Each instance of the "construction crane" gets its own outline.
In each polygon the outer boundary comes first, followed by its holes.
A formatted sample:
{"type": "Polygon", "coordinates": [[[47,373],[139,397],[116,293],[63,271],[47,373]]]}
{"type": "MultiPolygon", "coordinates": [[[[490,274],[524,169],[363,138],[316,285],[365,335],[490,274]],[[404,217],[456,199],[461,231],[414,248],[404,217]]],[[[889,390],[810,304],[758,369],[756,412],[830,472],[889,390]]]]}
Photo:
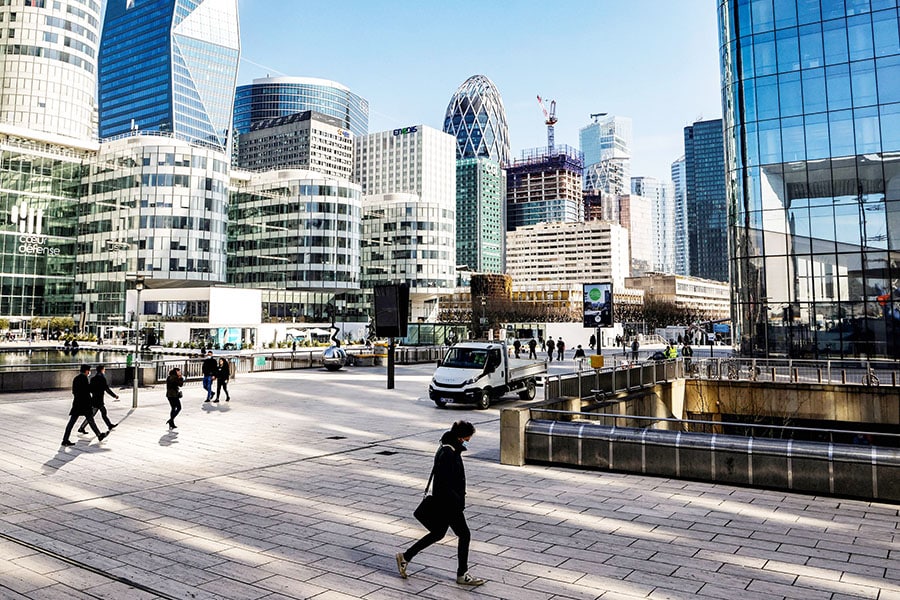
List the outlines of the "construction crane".
{"type": "Polygon", "coordinates": [[[596,113],[590,114],[590,118],[592,118],[594,123],[598,123],[598,118],[601,117],[605,116],[609,113],[605,112],[600,112],[602,113],[596,113]]]}
{"type": "Polygon", "coordinates": [[[548,154],[552,154],[554,150],[554,126],[558,120],[556,116],[556,100],[550,100],[550,110],[548,111],[540,95],[538,95],[537,99],[545,117],[545,123],[547,126],[548,148],[548,154]]]}

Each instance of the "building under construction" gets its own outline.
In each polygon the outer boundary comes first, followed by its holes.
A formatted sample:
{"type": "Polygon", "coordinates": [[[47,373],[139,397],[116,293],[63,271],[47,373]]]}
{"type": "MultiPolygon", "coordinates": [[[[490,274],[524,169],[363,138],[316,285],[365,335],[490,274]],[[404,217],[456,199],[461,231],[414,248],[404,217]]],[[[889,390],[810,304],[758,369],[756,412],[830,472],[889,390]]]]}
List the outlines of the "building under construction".
{"type": "Polygon", "coordinates": [[[507,230],[513,230],[519,227],[545,222],[575,222],[583,220],[584,210],[582,182],[583,157],[578,150],[566,145],[524,150],[520,159],[512,161],[507,170],[507,230]]]}

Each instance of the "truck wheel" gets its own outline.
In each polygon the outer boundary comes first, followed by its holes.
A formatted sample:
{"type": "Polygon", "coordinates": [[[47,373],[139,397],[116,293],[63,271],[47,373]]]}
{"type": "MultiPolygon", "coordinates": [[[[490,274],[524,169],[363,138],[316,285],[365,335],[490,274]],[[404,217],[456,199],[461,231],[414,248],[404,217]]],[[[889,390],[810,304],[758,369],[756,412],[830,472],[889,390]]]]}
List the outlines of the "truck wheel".
{"type": "Polygon", "coordinates": [[[534,380],[528,380],[525,385],[525,389],[519,392],[519,397],[523,400],[534,400],[536,393],[534,380]]]}
{"type": "Polygon", "coordinates": [[[476,398],[476,407],[483,410],[489,408],[490,404],[490,395],[488,390],[480,390],[476,398]]]}
{"type": "Polygon", "coordinates": [[[435,399],[434,402],[437,408],[442,408],[440,409],[446,408],[446,403],[444,400],[440,399],[435,399]]]}

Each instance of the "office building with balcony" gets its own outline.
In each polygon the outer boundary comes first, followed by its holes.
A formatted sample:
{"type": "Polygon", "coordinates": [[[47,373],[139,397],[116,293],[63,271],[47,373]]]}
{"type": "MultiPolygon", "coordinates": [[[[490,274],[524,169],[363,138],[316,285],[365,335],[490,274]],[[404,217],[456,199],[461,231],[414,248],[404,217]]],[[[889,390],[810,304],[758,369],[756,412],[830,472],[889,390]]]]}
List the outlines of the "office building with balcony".
{"type": "Polygon", "coordinates": [[[107,1],[100,48],[98,97],[100,138],[106,139],[136,131],[169,133],[182,140],[228,150],[240,47],[237,0],[196,1],[180,0],[162,0],[157,2],[107,1]]]}
{"type": "Polygon", "coordinates": [[[895,2],[745,2],[719,0],[719,11],[732,293],[735,334],[743,352],[759,355],[870,357],[900,357],[900,85],[900,20],[895,2]]]}
{"type": "Polygon", "coordinates": [[[308,170],[340,179],[349,180],[353,172],[353,144],[351,132],[344,128],[341,120],[313,111],[306,111],[301,113],[255,122],[247,133],[240,134],[237,146],[237,168],[254,171],[272,169],[299,169],[308,170]]]}
{"type": "Polygon", "coordinates": [[[453,136],[427,126],[417,125],[367,135],[357,139],[355,155],[355,180],[359,182],[363,195],[362,267],[361,286],[365,292],[377,284],[406,282],[410,285],[411,319],[436,320],[439,296],[452,293],[456,279],[456,141],[453,136]]]}
{"type": "Polygon", "coordinates": [[[722,119],[699,121],[684,129],[685,169],[685,200],[688,223],[689,267],[691,276],[720,281],[729,281],[728,261],[727,218],[722,119]]]}
{"type": "Polygon", "coordinates": [[[582,158],[580,152],[566,145],[556,145],[551,152],[549,148],[539,148],[523,151],[521,158],[512,162],[507,170],[506,213],[508,230],[539,223],[560,222],[578,222],[584,220],[584,201],[582,187],[582,158]]]}

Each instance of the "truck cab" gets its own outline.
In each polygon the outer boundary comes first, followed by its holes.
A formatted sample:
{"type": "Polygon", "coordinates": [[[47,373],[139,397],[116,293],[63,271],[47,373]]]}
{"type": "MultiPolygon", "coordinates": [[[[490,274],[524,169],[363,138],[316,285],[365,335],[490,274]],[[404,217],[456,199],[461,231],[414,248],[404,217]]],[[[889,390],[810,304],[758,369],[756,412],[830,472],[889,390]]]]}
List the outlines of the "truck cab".
{"type": "Polygon", "coordinates": [[[529,400],[535,397],[536,376],[546,373],[547,367],[545,361],[511,359],[505,343],[494,342],[461,342],[451,347],[438,365],[429,388],[429,397],[440,409],[451,403],[465,403],[474,404],[481,409],[488,408],[492,400],[515,390],[522,399],[529,400]]]}

